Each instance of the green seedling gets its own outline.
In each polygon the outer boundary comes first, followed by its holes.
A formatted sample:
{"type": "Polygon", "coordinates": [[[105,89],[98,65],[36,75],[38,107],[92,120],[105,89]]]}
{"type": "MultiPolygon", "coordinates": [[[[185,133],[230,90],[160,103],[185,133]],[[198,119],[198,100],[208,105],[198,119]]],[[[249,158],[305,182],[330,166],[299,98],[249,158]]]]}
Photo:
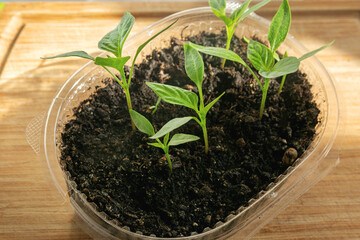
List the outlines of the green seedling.
{"type": "Polygon", "coordinates": [[[268,34],[268,40],[270,44],[270,48],[261,43],[251,40],[249,40],[244,37],[244,41],[248,43],[247,56],[250,61],[260,76],[264,77],[264,84],[261,83],[257,76],[247,64],[235,53],[227,49],[211,47],[206,47],[190,43],[191,46],[201,52],[240,63],[248,69],[258,83],[262,91],[262,97],[259,114],[260,119],[262,118],[269,86],[269,82],[271,78],[283,77],[279,91],[280,93],[285,80],[286,75],[297,71],[301,61],[316,54],[319,51],[331,45],[333,42],[330,43],[320,48],[303,55],[299,59],[295,57],[288,57],[286,52],[281,61],[276,51],[281,44],[285,40],[289,30],[291,22],[291,13],[289,4],[287,0],[283,0],[283,1],[277,12],[272,20],[268,34]]]}
{"type": "Polygon", "coordinates": [[[297,71],[301,61],[316,54],[319,51],[331,45],[333,42],[330,43],[320,48],[305,54],[301,57],[299,59],[295,57],[287,57],[287,51],[281,60],[276,52],[282,42],[284,42],[287,36],[291,23],[291,12],[288,0],[284,0],[273,18],[268,33],[268,39],[270,46],[270,48],[261,43],[252,40],[248,41],[247,56],[254,67],[265,80],[264,84],[262,87],[262,97],[259,117],[262,118],[266,100],[267,93],[269,85],[269,80],[272,78],[282,77],[282,82],[280,86],[279,93],[282,91],[282,87],[285,81],[286,75],[297,71]]]}
{"type": "Polygon", "coordinates": [[[194,120],[201,126],[203,133],[205,148],[205,153],[208,153],[208,138],[206,124],[206,116],[208,112],[215,103],[222,97],[225,92],[223,93],[211,102],[205,106],[203,96],[202,85],[204,73],[204,64],[201,56],[198,51],[187,44],[184,44],[185,60],[185,69],[188,76],[196,85],[198,90],[199,96],[193,92],[177,87],[169,85],[157,83],[147,82],[146,83],[162,100],[168,103],[173,104],[184,106],[194,110],[197,113],[198,117],[193,117],[194,120]]]}
{"type": "Polygon", "coordinates": [[[263,44],[252,40],[248,41],[247,56],[251,63],[261,76],[265,78],[262,88],[262,99],[261,101],[259,117],[262,118],[265,106],[266,99],[269,86],[270,78],[276,78],[297,71],[300,64],[300,61],[295,57],[287,57],[280,60],[276,51],[282,42],[285,40],[291,24],[291,13],[289,4],[287,0],[283,0],[283,1],[273,19],[270,26],[268,34],[268,38],[270,45],[270,49],[263,44]]]}
{"type": "MultiPolygon", "coordinates": [[[[263,93],[263,99],[266,99],[266,95],[269,84],[269,80],[268,79],[266,80],[265,78],[265,84],[263,85],[257,76],[241,57],[232,51],[227,49],[212,47],[206,47],[198,45],[195,44],[190,42],[189,45],[201,52],[206,54],[211,55],[225,59],[240,63],[241,64],[247,68],[256,80],[260,87],[263,93]]],[[[261,106],[260,113],[260,119],[262,118],[262,114],[265,101],[264,103],[263,101],[261,106]]]]}
{"type": "Polygon", "coordinates": [[[161,148],[164,152],[168,162],[171,173],[172,171],[172,164],[169,153],[169,146],[175,146],[186,143],[198,140],[200,138],[194,135],[178,133],[173,135],[170,140],[170,132],[180,127],[190,121],[193,117],[174,118],[165,124],[160,130],[155,133],[154,127],[152,125],[144,116],[133,110],[129,110],[130,114],[133,121],[138,130],[150,136],[149,138],[157,142],[152,142],[147,144],[156,147],[161,148]],[[159,138],[163,137],[162,142],[159,138]]]}
{"type": "MultiPolygon", "coordinates": [[[[102,38],[98,44],[98,48],[112,53],[115,57],[107,56],[106,58],[100,57],[94,58],[84,51],[75,51],[50,57],[46,57],[41,59],[50,59],[64,57],[74,57],[72,56],[88,59],[94,61],[95,64],[103,67],[117,81],[124,90],[126,97],[128,108],[130,111],[132,108],[130,90],[129,90],[134,68],[135,62],[139,54],[144,47],[151,41],[159,35],[165,31],[177,22],[177,20],[172,23],[168,26],[150,38],[145,42],[137,48],[137,50],[133,59],[128,78],[126,78],[124,67],[127,62],[130,58],[130,56],[122,57],[122,52],[124,44],[133,26],[135,19],[130,13],[126,12],[123,17],[121,21],[116,28],[108,33],[102,38]],[[111,71],[107,68],[109,67],[113,68],[119,71],[120,75],[120,79],[111,71]]],[[[133,130],[135,130],[135,126],[132,120],[131,122],[133,130]]]]}
{"type": "MultiPolygon", "coordinates": [[[[224,21],[224,22],[226,26],[227,40],[226,49],[230,48],[231,41],[237,27],[239,23],[245,19],[248,15],[257,10],[271,1],[272,0],[265,0],[255,5],[249,9],[248,8],[252,0],[248,0],[244,2],[241,6],[234,10],[230,17],[226,16],[226,0],[209,0],[209,4],[212,10],[217,17],[224,21]]],[[[225,65],[226,59],[224,58],[222,63],[222,67],[226,66],[225,65]]]]}
{"type": "Polygon", "coordinates": [[[150,109],[154,110],[152,111],[152,115],[156,113],[154,112],[156,112],[161,101],[161,99],[159,96],[158,99],[155,105],[150,107],[150,109]]]}

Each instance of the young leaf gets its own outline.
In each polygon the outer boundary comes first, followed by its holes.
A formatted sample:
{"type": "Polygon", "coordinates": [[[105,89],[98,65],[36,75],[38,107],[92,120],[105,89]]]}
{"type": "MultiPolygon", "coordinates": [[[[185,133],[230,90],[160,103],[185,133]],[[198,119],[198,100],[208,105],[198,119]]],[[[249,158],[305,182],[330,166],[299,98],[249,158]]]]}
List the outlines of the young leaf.
{"type": "Polygon", "coordinates": [[[210,55],[225,59],[237,62],[243,65],[246,65],[246,63],[242,60],[240,56],[233,52],[233,51],[222,48],[212,47],[206,47],[202,46],[189,42],[189,45],[200,52],[210,55]]]}
{"type": "Polygon", "coordinates": [[[274,67],[270,70],[269,71],[261,70],[259,72],[260,75],[266,78],[274,78],[282,76],[286,74],[289,74],[297,71],[299,67],[300,63],[300,61],[295,57],[287,57],[282,59],[274,65],[274,67]]]}
{"type": "Polygon", "coordinates": [[[212,9],[215,10],[216,10],[224,15],[225,15],[226,1],[227,0],[209,0],[209,4],[212,9]]]}
{"type": "Polygon", "coordinates": [[[291,14],[290,7],[288,1],[289,0],[283,0],[283,1],[274,17],[273,17],[268,34],[268,39],[270,43],[272,53],[273,52],[275,52],[283,41],[285,40],[289,30],[291,22],[291,14]]]}
{"type": "Polygon", "coordinates": [[[335,42],[333,41],[328,44],[317,49],[305,54],[301,57],[298,59],[301,61],[314,55],[318,52],[330,46],[335,42]]]}
{"type": "Polygon", "coordinates": [[[180,127],[185,124],[193,118],[191,117],[185,117],[181,118],[175,118],[166,123],[156,134],[150,137],[150,139],[157,139],[174,130],[180,127]]]}
{"type": "Polygon", "coordinates": [[[185,106],[186,107],[196,110],[198,109],[198,96],[194,93],[190,91],[177,87],[169,85],[162,84],[149,82],[146,82],[146,86],[147,85],[164,101],[168,103],[185,106]]]}
{"type": "Polygon", "coordinates": [[[182,144],[193,141],[199,140],[200,138],[194,135],[186,134],[175,134],[171,139],[168,145],[170,146],[174,146],[182,144]]]}
{"type": "Polygon", "coordinates": [[[163,140],[163,144],[166,145],[167,145],[167,144],[169,140],[170,132],[166,134],[163,140]]]}
{"type": "Polygon", "coordinates": [[[245,2],[231,14],[230,19],[232,19],[232,21],[236,22],[243,14],[247,9],[252,0],[248,0],[245,2]]]}
{"type": "Polygon", "coordinates": [[[198,87],[202,85],[203,78],[204,74],[204,64],[201,56],[198,51],[187,44],[183,44],[185,56],[185,69],[188,76],[198,87]]]}
{"type": "Polygon", "coordinates": [[[130,13],[126,12],[125,13],[121,21],[117,27],[112,31],[108,33],[100,40],[98,44],[98,48],[112,53],[117,57],[121,57],[122,49],[126,39],[128,36],[132,28],[135,21],[135,19],[130,13]]]}
{"type": "Polygon", "coordinates": [[[161,144],[156,142],[154,143],[147,143],[148,145],[160,148],[161,148],[165,147],[161,144]]]}
{"type": "Polygon", "coordinates": [[[217,17],[221,19],[225,22],[226,26],[230,26],[233,22],[230,18],[226,16],[225,7],[226,9],[226,1],[224,0],[209,0],[209,4],[212,10],[217,17]]]}
{"type": "Polygon", "coordinates": [[[206,115],[207,113],[216,102],[226,93],[224,91],[223,93],[207,105],[205,106],[204,111],[206,115]]]}
{"type": "Polygon", "coordinates": [[[176,20],[165,28],[160,31],[150,38],[144,43],[139,46],[134,57],[133,63],[133,65],[138,55],[145,46],[151,41],[165,31],[175,24],[178,20],[177,18],[176,20]]]}
{"type": "Polygon", "coordinates": [[[280,61],[280,59],[279,55],[275,52],[274,51],[273,56],[276,61],[280,61]]]}
{"type": "Polygon", "coordinates": [[[73,51],[71,52],[70,52],[54,56],[50,57],[41,57],[41,59],[50,59],[64,57],[71,57],[76,56],[74,57],[79,57],[91,60],[95,61],[94,60],[94,58],[92,57],[87,53],[83,51],[73,51]]]}
{"type": "Polygon", "coordinates": [[[130,56],[124,57],[113,58],[108,56],[108,58],[96,57],[95,59],[95,63],[96,65],[105,66],[111,67],[116,69],[121,72],[122,70],[123,72],[123,68],[126,63],[130,58],[130,56]]]}
{"type": "Polygon", "coordinates": [[[264,45],[258,42],[251,40],[250,41],[247,50],[247,55],[249,59],[253,65],[257,70],[265,70],[269,71],[272,67],[274,63],[274,58],[272,52],[264,45]]]}
{"type": "Polygon", "coordinates": [[[249,43],[251,41],[244,36],[243,37],[243,41],[247,43],[248,45],[249,43]]]}
{"type": "Polygon", "coordinates": [[[156,113],[154,112],[156,112],[159,105],[161,101],[161,99],[159,96],[158,99],[155,105],[150,107],[150,109],[153,109],[152,114],[152,115],[156,113]]]}
{"type": "Polygon", "coordinates": [[[272,0],[263,0],[263,1],[255,5],[245,12],[240,18],[237,23],[237,24],[247,17],[249,15],[254,12],[260,8],[264,6],[272,0]]]}
{"type": "Polygon", "coordinates": [[[283,58],[287,58],[288,56],[288,52],[286,50],[283,56],[283,58]]]}
{"type": "Polygon", "coordinates": [[[137,112],[133,110],[129,110],[131,117],[135,125],[139,130],[140,131],[151,136],[155,134],[155,133],[154,129],[152,125],[144,116],[137,112]]]}

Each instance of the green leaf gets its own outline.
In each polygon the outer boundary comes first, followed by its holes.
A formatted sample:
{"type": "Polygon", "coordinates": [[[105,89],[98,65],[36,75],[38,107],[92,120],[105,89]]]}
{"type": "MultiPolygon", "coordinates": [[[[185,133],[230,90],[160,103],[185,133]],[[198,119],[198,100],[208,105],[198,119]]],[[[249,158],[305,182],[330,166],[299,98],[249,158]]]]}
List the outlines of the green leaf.
{"type": "Polygon", "coordinates": [[[139,46],[134,57],[133,63],[134,63],[137,57],[143,48],[151,41],[165,31],[175,24],[178,20],[177,18],[175,21],[163,29],[159,32],[157,33],[146,41],[146,42],[139,46]]]}
{"type": "Polygon", "coordinates": [[[223,93],[207,105],[205,106],[204,110],[203,110],[206,115],[207,113],[216,102],[226,93],[224,91],[223,93]]]}
{"type": "Polygon", "coordinates": [[[259,73],[262,76],[266,78],[274,78],[282,76],[286,74],[289,74],[297,71],[299,67],[300,63],[300,61],[295,57],[287,57],[280,60],[280,61],[276,63],[272,69],[268,71],[260,70],[259,73]]]}
{"type": "Polygon", "coordinates": [[[245,2],[231,14],[230,19],[235,22],[240,18],[247,9],[252,0],[248,0],[245,2]]]}
{"type": "Polygon", "coordinates": [[[241,57],[232,51],[224,48],[210,47],[206,47],[202,46],[189,42],[189,45],[193,48],[194,48],[200,52],[210,55],[225,59],[237,62],[243,65],[247,64],[241,59],[241,57]]]}
{"type": "Polygon", "coordinates": [[[243,37],[243,41],[245,41],[248,45],[249,43],[251,41],[244,36],[243,37]]]}
{"type": "Polygon", "coordinates": [[[113,58],[108,56],[108,58],[96,57],[95,59],[95,63],[96,65],[105,66],[111,67],[116,69],[119,71],[123,71],[124,66],[126,63],[130,58],[129,56],[125,57],[123,57],[113,58]]]}
{"type": "Polygon", "coordinates": [[[182,144],[193,141],[199,140],[200,138],[194,135],[186,134],[175,134],[171,139],[169,143],[169,146],[174,146],[182,144]]]}
{"type": "Polygon", "coordinates": [[[273,56],[276,61],[280,61],[280,59],[279,55],[275,52],[274,51],[273,56]]]}
{"type": "Polygon", "coordinates": [[[271,1],[272,0],[263,0],[263,1],[255,5],[245,12],[240,18],[237,23],[237,24],[247,17],[249,15],[265,5],[271,1]]]}
{"type": "Polygon", "coordinates": [[[227,17],[226,14],[225,10],[226,8],[226,1],[224,0],[209,0],[209,4],[212,10],[217,17],[223,20],[227,27],[233,24],[234,23],[231,18],[227,17]]]}
{"type": "Polygon", "coordinates": [[[126,12],[125,13],[121,21],[116,28],[112,31],[108,33],[102,38],[98,44],[98,48],[112,53],[117,57],[121,57],[122,49],[126,39],[128,36],[132,28],[135,21],[135,19],[130,13],[126,12]]]}
{"type": "Polygon", "coordinates": [[[43,57],[40,59],[51,59],[63,57],[71,57],[76,56],[74,57],[79,57],[91,60],[95,61],[94,60],[94,58],[92,57],[87,53],[83,51],[73,51],[71,52],[70,52],[54,56],[50,57],[43,57]]]}
{"type": "Polygon", "coordinates": [[[166,146],[169,140],[170,133],[167,133],[164,138],[163,140],[163,144],[166,146]]]}
{"type": "Polygon", "coordinates": [[[188,122],[193,118],[191,117],[185,117],[181,118],[175,118],[166,123],[156,134],[150,137],[150,139],[157,139],[174,130],[180,127],[188,122]]]}
{"type": "Polygon", "coordinates": [[[147,85],[164,101],[168,103],[185,106],[186,107],[196,110],[198,109],[198,96],[194,93],[190,91],[177,87],[158,83],[146,82],[147,85]]]}
{"type": "Polygon", "coordinates": [[[153,109],[152,114],[152,115],[156,113],[154,112],[156,112],[159,105],[161,101],[161,99],[159,96],[158,99],[155,105],[150,107],[150,109],[153,109]]]}
{"type": "Polygon", "coordinates": [[[289,0],[283,0],[283,1],[274,17],[273,17],[268,34],[268,39],[271,47],[271,51],[274,52],[277,50],[281,43],[285,40],[289,30],[291,22],[291,14],[290,7],[288,1],[289,0]]]}
{"type": "Polygon", "coordinates": [[[255,68],[255,69],[260,70],[264,70],[268,71],[273,67],[274,63],[274,58],[272,52],[264,45],[258,42],[251,40],[250,41],[247,50],[247,55],[249,59],[255,68]]]}
{"type": "Polygon", "coordinates": [[[185,58],[185,69],[188,76],[197,86],[198,88],[201,87],[203,79],[204,73],[204,63],[202,58],[198,51],[187,44],[183,43],[185,58]]]}
{"type": "Polygon", "coordinates": [[[288,56],[288,52],[286,50],[283,56],[283,58],[289,57],[288,56]]]}
{"type": "Polygon", "coordinates": [[[224,15],[225,15],[226,4],[226,0],[209,0],[209,4],[213,11],[216,10],[224,15]]]}
{"type": "Polygon", "coordinates": [[[157,143],[147,143],[148,145],[156,147],[163,149],[165,147],[161,144],[156,142],[157,143]]]}
{"type": "Polygon", "coordinates": [[[225,15],[220,14],[214,11],[214,14],[222,20],[224,21],[225,25],[229,27],[233,25],[234,24],[232,20],[228,17],[225,15]]]}
{"type": "Polygon", "coordinates": [[[314,55],[318,52],[330,46],[335,42],[333,41],[328,44],[317,49],[305,54],[301,57],[298,59],[301,61],[314,55]]]}
{"type": "Polygon", "coordinates": [[[133,110],[129,110],[131,117],[135,125],[139,130],[140,131],[151,136],[155,134],[155,133],[154,129],[152,125],[144,116],[137,112],[133,110]]]}

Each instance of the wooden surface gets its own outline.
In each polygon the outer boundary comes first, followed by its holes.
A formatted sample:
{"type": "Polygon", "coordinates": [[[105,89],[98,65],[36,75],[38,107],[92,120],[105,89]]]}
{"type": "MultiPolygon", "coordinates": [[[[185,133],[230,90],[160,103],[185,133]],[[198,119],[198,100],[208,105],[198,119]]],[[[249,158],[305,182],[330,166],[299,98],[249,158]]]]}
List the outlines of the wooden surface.
{"type": "MultiPolygon", "coordinates": [[[[47,3],[25,4],[19,3],[7,4],[0,14],[0,48],[4,61],[0,61],[0,225],[0,239],[90,239],[73,221],[74,213],[52,195],[45,180],[37,157],[25,140],[25,129],[30,120],[38,114],[47,110],[57,90],[71,74],[86,61],[70,59],[44,62],[38,58],[77,49],[86,50],[91,53],[97,51],[96,47],[98,39],[114,27],[124,11],[131,11],[137,17],[134,32],[172,12],[207,4],[203,2],[185,3],[113,3],[47,3]],[[8,27],[12,24],[18,28],[14,32],[12,27],[8,27]]],[[[336,0],[318,1],[291,1],[294,9],[291,33],[310,50],[333,40],[337,40],[333,46],[317,55],[334,77],[340,90],[344,108],[346,131],[340,163],[331,173],[286,209],[255,235],[254,239],[360,239],[360,65],[360,23],[359,18],[360,0],[340,1],[336,0]],[[312,10],[305,12],[306,7],[312,10]]],[[[260,13],[270,19],[274,8],[271,6],[260,13]]]]}

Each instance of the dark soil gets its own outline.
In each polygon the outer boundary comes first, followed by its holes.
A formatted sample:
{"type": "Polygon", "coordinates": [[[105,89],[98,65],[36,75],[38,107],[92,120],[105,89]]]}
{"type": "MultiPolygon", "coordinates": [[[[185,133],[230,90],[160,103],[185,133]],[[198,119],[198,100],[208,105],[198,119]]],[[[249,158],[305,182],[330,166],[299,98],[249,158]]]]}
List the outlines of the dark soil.
{"type": "MultiPolygon", "coordinates": [[[[282,160],[285,152],[289,148],[300,156],[309,145],[314,137],[319,111],[313,99],[305,74],[297,72],[288,76],[282,94],[278,96],[279,79],[271,81],[264,116],[260,122],[258,115],[261,98],[261,90],[248,71],[241,65],[227,61],[225,70],[219,68],[221,62],[219,58],[204,55],[205,69],[204,91],[205,101],[210,101],[225,91],[226,93],[208,114],[207,123],[209,138],[209,154],[204,154],[203,138],[198,141],[170,148],[170,153],[173,164],[173,170],[171,174],[162,150],[146,145],[150,140],[139,131],[132,131],[124,94],[118,83],[110,79],[105,80],[107,85],[97,89],[96,93],[74,110],[74,119],[67,123],[62,134],[61,159],[80,191],[86,194],[88,201],[96,203],[100,210],[106,212],[110,217],[118,220],[122,226],[127,226],[133,231],[140,231],[146,235],[154,234],[160,237],[188,236],[193,232],[202,232],[205,227],[212,227],[242,206],[246,206],[249,200],[266,187],[288,168],[291,161],[282,160]]],[[[191,110],[162,102],[155,114],[151,115],[150,106],[156,104],[157,96],[144,83],[148,81],[159,82],[197,91],[191,80],[185,75],[182,42],[173,38],[170,48],[155,51],[135,68],[135,73],[131,88],[133,108],[148,118],[158,129],[172,118],[195,115],[191,110]]],[[[225,46],[225,39],[221,36],[204,34],[190,38],[192,42],[209,46],[225,46]]],[[[202,137],[201,128],[193,121],[180,128],[181,133],[191,133],[202,137]]],[[[246,59],[246,44],[234,37],[232,44],[233,50],[246,59]]]]}

